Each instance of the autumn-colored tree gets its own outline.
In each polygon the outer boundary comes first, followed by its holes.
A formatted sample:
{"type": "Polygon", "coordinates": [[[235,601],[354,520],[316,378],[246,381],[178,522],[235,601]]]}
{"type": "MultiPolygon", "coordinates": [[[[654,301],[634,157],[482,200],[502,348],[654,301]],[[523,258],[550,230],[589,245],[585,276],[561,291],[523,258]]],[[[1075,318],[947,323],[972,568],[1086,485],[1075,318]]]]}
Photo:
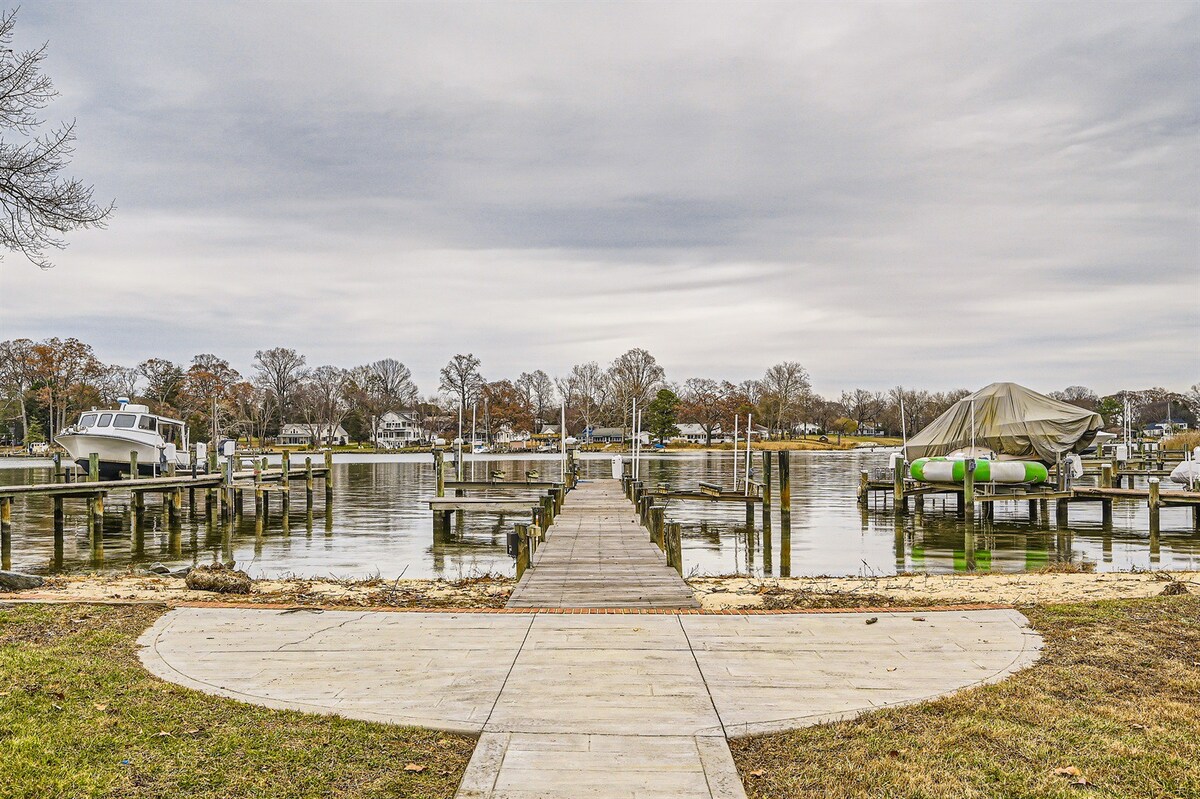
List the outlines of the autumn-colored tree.
{"type": "Polygon", "coordinates": [[[736,400],[737,390],[733,384],[727,381],[721,382],[707,378],[689,378],[685,383],[680,397],[679,418],[686,422],[698,424],[705,433],[707,445],[711,445],[714,434],[718,431],[724,431],[737,409],[731,403],[736,400]]]}
{"type": "Polygon", "coordinates": [[[72,394],[79,400],[85,385],[98,377],[103,367],[90,346],[74,338],[64,339],[50,338],[33,346],[32,353],[36,388],[40,401],[47,407],[49,426],[52,435],[66,426],[67,419],[73,408],[87,407],[72,403],[72,394]]]}
{"type": "Polygon", "coordinates": [[[211,443],[217,443],[223,430],[235,422],[236,416],[229,395],[230,388],[241,380],[241,375],[225,360],[211,354],[201,354],[194,357],[185,375],[179,394],[181,406],[196,438],[208,437],[211,443]]]}
{"type": "Polygon", "coordinates": [[[485,384],[481,392],[484,431],[489,442],[494,442],[496,436],[503,432],[518,433],[525,431],[532,431],[536,421],[535,412],[526,393],[506,379],[485,384]]]}

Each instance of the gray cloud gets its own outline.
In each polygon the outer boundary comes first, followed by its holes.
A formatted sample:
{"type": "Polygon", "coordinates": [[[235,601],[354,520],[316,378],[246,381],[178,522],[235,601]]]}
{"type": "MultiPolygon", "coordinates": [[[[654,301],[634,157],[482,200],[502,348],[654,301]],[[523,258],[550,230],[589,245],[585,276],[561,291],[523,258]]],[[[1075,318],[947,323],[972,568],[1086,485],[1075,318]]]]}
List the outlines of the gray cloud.
{"type": "Polygon", "coordinates": [[[802,360],[825,391],[902,383],[944,388],[1012,377],[1045,389],[1082,382],[1102,390],[1153,383],[1181,387],[1200,379],[1200,118],[1200,14],[1194,4],[510,4],[49,4],[21,10],[18,44],[50,40],[49,70],[64,93],[52,113],[80,119],[77,171],[120,205],[110,230],[74,236],[53,274],[40,273],[10,255],[0,267],[0,336],[84,333],[112,360],[219,350],[244,367],[256,348],[285,344],[307,351],[312,361],[346,363],[393,355],[409,363],[427,387],[451,352],[475,350],[491,375],[612,357],[628,346],[646,346],[673,375],[754,376],[778,358],[802,360]]]}

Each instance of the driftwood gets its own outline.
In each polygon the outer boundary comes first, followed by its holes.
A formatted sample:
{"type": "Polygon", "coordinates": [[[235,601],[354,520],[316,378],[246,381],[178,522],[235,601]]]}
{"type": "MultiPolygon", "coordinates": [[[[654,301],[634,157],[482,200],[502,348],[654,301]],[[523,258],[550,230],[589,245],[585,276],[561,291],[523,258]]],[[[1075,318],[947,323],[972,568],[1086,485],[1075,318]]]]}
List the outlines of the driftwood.
{"type": "Polygon", "coordinates": [[[251,592],[252,581],[245,572],[220,563],[198,566],[190,571],[185,578],[186,587],[193,590],[211,591],[220,593],[247,594],[251,592]]]}

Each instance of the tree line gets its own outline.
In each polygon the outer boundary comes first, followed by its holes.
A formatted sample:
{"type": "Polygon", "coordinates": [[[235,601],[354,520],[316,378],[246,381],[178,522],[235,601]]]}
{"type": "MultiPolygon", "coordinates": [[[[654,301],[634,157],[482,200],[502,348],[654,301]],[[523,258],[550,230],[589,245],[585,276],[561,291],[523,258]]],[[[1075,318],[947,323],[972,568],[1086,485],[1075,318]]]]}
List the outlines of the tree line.
{"type": "MultiPolygon", "coordinates": [[[[314,440],[341,426],[353,441],[372,442],[381,418],[389,412],[406,412],[426,437],[456,435],[460,414],[468,426],[473,418],[479,437],[491,441],[505,434],[534,433],[558,422],[564,402],[571,435],[606,427],[630,429],[633,403],[643,410],[643,427],[658,439],[670,438],[681,423],[697,424],[708,442],[733,430],[734,418],[752,414],[757,428],[775,439],[819,433],[891,436],[918,431],[969,392],[965,389],[941,392],[899,387],[886,391],[854,388],[826,398],[813,390],[809,373],[798,361],[785,361],[768,367],[760,378],[737,383],[699,376],[672,381],[650,351],[634,348],[604,365],[590,360],[554,377],[539,368],[515,376],[489,380],[479,358],[470,353],[453,355],[441,370],[436,391],[422,394],[407,366],[391,357],[349,368],[332,365],[311,366],[298,350],[282,347],[256,351],[248,376],[214,353],[197,354],[188,364],[152,356],[132,366],[102,363],[90,345],[75,338],[17,339],[0,342],[0,438],[14,443],[45,441],[72,422],[80,411],[113,406],[121,396],[147,405],[156,413],[186,421],[193,441],[209,441],[227,437],[263,442],[278,434],[285,423],[302,425],[314,440]]],[[[1134,424],[1163,420],[1169,414],[1194,426],[1200,407],[1200,381],[1182,394],[1159,388],[1123,391],[1102,397],[1084,387],[1072,386],[1051,395],[1103,414],[1108,425],[1122,425],[1126,399],[1131,403],[1134,424]]]]}

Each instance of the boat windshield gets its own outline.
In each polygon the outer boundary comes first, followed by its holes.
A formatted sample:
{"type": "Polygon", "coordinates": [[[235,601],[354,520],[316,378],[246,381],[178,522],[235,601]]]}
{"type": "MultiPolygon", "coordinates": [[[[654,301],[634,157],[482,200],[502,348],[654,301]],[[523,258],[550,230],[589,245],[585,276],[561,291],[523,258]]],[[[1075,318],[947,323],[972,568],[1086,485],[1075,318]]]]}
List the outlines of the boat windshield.
{"type": "Polygon", "coordinates": [[[97,413],[86,413],[81,416],[77,426],[84,428],[93,426],[96,422],[97,417],[97,413]]]}
{"type": "Polygon", "coordinates": [[[136,422],[136,415],[125,413],[116,414],[112,425],[117,428],[133,428],[136,422]]]}
{"type": "Polygon", "coordinates": [[[183,439],[183,429],[181,425],[161,421],[159,431],[165,443],[180,445],[183,439]]]}
{"type": "Polygon", "coordinates": [[[156,431],[157,427],[157,421],[156,417],[144,415],[139,417],[138,422],[138,428],[142,430],[156,431]]]}
{"type": "Polygon", "coordinates": [[[111,423],[113,414],[109,413],[102,413],[100,416],[96,426],[101,427],[108,427],[111,423]]]}

